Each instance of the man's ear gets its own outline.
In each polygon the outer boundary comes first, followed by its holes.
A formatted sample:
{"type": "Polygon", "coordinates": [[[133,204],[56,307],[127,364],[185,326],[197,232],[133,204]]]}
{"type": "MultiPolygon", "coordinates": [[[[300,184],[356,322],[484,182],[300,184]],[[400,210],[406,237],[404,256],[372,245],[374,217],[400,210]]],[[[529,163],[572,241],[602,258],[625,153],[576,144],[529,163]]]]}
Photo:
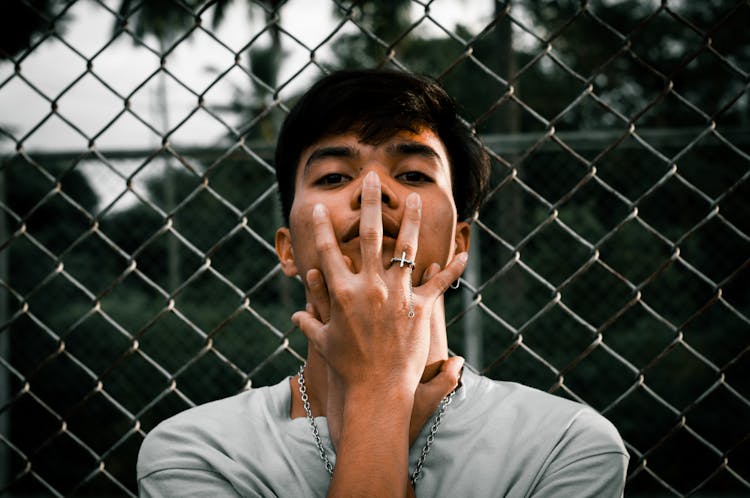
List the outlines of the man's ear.
{"type": "Polygon", "coordinates": [[[275,247],[282,270],[286,276],[292,277],[297,275],[298,271],[295,261],[290,232],[287,227],[282,227],[277,230],[275,238],[275,247]]]}
{"type": "Polygon", "coordinates": [[[461,253],[469,250],[470,242],[470,238],[471,228],[469,223],[465,221],[461,221],[456,224],[455,239],[455,254],[461,253]]]}

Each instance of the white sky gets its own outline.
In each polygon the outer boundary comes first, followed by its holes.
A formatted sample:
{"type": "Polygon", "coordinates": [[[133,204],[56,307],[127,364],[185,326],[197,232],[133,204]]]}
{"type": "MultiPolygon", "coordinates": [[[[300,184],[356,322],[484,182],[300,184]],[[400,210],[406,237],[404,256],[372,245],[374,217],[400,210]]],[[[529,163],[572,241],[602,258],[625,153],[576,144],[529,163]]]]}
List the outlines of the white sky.
{"type": "MultiPolygon", "coordinates": [[[[143,40],[153,51],[134,43],[130,36],[122,35],[110,44],[115,16],[93,0],[78,0],[68,12],[68,19],[60,39],[48,38],[21,62],[21,72],[15,75],[12,63],[0,61],[0,123],[14,138],[10,140],[0,134],[0,157],[13,153],[19,140],[27,152],[82,152],[88,149],[88,137],[95,137],[95,148],[106,155],[111,150],[152,151],[160,146],[161,137],[124,109],[123,97],[131,94],[130,109],[157,130],[164,129],[158,102],[158,76],[143,84],[159,67],[158,41],[150,36],[143,40]],[[93,58],[92,72],[106,84],[86,72],[86,58],[93,58]],[[57,114],[50,115],[53,100],[57,104],[57,114]]],[[[247,0],[233,0],[222,24],[213,33],[228,49],[199,29],[167,56],[165,68],[196,94],[205,94],[204,103],[209,108],[230,104],[239,88],[246,96],[252,87],[248,76],[236,66],[212,87],[218,73],[233,67],[235,54],[265,27],[264,13],[256,6],[250,18],[247,0]]],[[[284,55],[279,81],[287,81],[310,61],[310,50],[321,44],[340,21],[334,17],[331,0],[289,0],[280,11],[281,26],[298,40],[282,35],[284,55]]],[[[99,199],[97,211],[110,205],[113,212],[128,208],[139,201],[111,167],[128,177],[142,162],[144,158],[110,161],[110,167],[92,159],[75,166],[87,176],[99,199]]],[[[494,0],[435,0],[430,6],[430,17],[452,31],[458,23],[479,31],[492,20],[494,0]]],[[[229,130],[204,110],[198,110],[170,136],[170,142],[176,147],[215,146],[220,144],[229,130]]],[[[166,78],[170,128],[179,123],[195,109],[198,101],[195,95],[171,78],[166,78]]],[[[163,173],[165,165],[162,161],[153,161],[133,179],[133,188],[142,195],[148,195],[144,182],[163,173]]],[[[320,75],[316,67],[308,67],[280,93],[282,99],[300,91],[320,75]]],[[[429,21],[420,25],[417,32],[424,37],[445,35],[436,25],[429,21]]],[[[244,117],[226,113],[220,116],[233,127],[242,127],[244,117]]],[[[316,60],[331,61],[330,50],[324,47],[316,52],[316,60]]],[[[414,20],[424,16],[424,7],[414,2],[411,13],[414,20]]],[[[358,33],[358,28],[348,22],[339,33],[358,33]]],[[[121,0],[101,0],[113,10],[118,9],[121,0]]],[[[202,16],[204,26],[210,30],[211,12],[202,16]]],[[[268,44],[270,40],[261,37],[258,42],[268,44]]]]}
{"type": "MultiPolygon", "coordinates": [[[[58,39],[47,39],[21,63],[21,74],[13,76],[13,67],[8,61],[0,64],[0,122],[18,140],[22,139],[25,150],[63,151],[87,149],[88,141],[70,125],[77,127],[87,136],[94,136],[106,129],[96,140],[98,150],[151,148],[160,142],[159,137],[127,112],[107,128],[108,123],[123,110],[123,100],[86,72],[86,61],[58,39]],[[54,115],[35,129],[50,112],[50,100],[57,100],[58,112],[68,123],[54,115]],[[33,90],[29,83],[37,87],[47,98],[33,90]]],[[[108,46],[114,22],[113,15],[92,0],[79,0],[69,11],[69,20],[63,33],[65,42],[89,58],[103,49],[93,60],[93,72],[122,95],[128,95],[159,67],[159,58],[144,47],[135,45],[129,36],[123,35],[108,46]]],[[[214,67],[222,71],[232,66],[235,55],[198,29],[167,58],[166,67],[188,87],[200,95],[217,76],[205,68],[214,67]]],[[[281,10],[281,26],[310,48],[317,46],[329,35],[338,21],[332,16],[331,0],[290,0],[281,10]]],[[[430,7],[430,15],[451,30],[458,22],[479,30],[491,20],[494,3],[490,0],[435,0],[430,7]]],[[[261,11],[257,9],[249,19],[246,1],[235,0],[231,5],[223,23],[214,34],[233,51],[238,51],[266,25],[261,11]]],[[[171,139],[175,144],[214,145],[227,132],[226,128],[205,112],[198,112],[185,123],[171,139]]],[[[133,95],[130,107],[157,130],[162,128],[156,102],[158,78],[154,77],[133,95]]],[[[236,87],[247,91],[250,86],[247,76],[235,67],[205,94],[208,107],[230,103],[236,87]]],[[[197,98],[170,78],[167,87],[170,125],[178,123],[197,105],[197,98]]],[[[280,81],[287,80],[309,61],[310,50],[283,36],[285,55],[280,81]]],[[[298,90],[319,75],[311,66],[281,94],[282,98],[298,90]]],[[[435,25],[428,22],[420,26],[420,34],[443,34],[435,25]]],[[[0,140],[0,154],[12,151],[16,145],[7,140],[0,140]]],[[[411,10],[415,19],[423,16],[424,8],[415,2],[411,10]]],[[[106,0],[106,4],[116,11],[120,0],[106,0]]],[[[149,36],[145,42],[158,51],[157,41],[149,36]]],[[[356,32],[353,24],[347,24],[341,32],[356,32]]],[[[210,15],[205,15],[203,24],[210,28],[210,15]]],[[[318,58],[325,60],[328,50],[322,49],[318,58]]]]}

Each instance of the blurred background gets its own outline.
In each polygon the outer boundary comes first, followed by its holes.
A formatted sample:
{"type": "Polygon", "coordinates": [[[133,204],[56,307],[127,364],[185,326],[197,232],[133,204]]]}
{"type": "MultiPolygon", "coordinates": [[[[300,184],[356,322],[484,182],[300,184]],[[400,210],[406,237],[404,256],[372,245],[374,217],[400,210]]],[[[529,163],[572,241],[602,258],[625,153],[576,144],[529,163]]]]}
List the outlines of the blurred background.
{"type": "Polygon", "coordinates": [[[295,372],[307,347],[288,317],[304,303],[301,282],[282,276],[272,248],[275,229],[281,225],[272,162],[276,134],[289,108],[309,84],[333,69],[348,67],[395,67],[436,77],[461,106],[462,115],[492,156],[491,195],[474,223],[472,257],[460,290],[448,292],[450,348],[488,377],[520,382],[592,405],[617,426],[631,455],[626,496],[750,496],[750,2],[734,0],[343,1],[333,0],[4,0],[0,5],[0,493],[4,496],[134,496],[136,453],[146,433],[162,420],[193,405],[276,382],[295,372]]]}

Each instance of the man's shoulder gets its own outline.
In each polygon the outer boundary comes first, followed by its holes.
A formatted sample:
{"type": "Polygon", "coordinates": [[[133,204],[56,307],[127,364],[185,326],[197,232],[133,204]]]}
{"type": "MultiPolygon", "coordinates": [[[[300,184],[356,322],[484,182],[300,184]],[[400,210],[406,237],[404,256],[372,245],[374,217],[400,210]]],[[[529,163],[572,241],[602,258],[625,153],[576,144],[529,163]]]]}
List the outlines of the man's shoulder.
{"type": "Polygon", "coordinates": [[[521,413],[526,417],[544,417],[548,414],[563,418],[572,416],[581,410],[587,408],[583,404],[517,382],[497,380],[479,374],[469,373],[471,397],[474,402],[485,409],[506,414],[513,413],[521,413]]]}
{"type": "Polygon", "coordinates": [[[274,418],[275,406],[274,391],[283,388],[283,382],[275,386],[254,388],[232,396],[193,407],[176,414],[160,423],[147,434],[139,452],[137,468],[139,476],[167,468],[200,468],[209,465],[212,452],[227,454],[232,452],[232,447],[244,444],[248,438],[256,437],[259,432],[256,426],[271,423],[274,418]]]}
{"type": "Polygon", "coordinates": [[[609,420],[589,406],[569,399],[518,383],[494,380],[483,376],[477,376],[475,399],[479,400],[479,410],[485,419],[495,420],[499,424],[509,424],[517,430],[521,439],[532,438],[555,439],[559,441],[574,440],[587,445],[592,444],[618,452],[627,453],[617,430],[609,420]]]}
{"type": "Polygon", "coordinates": [[[494,380],[470,373],[460,415],[453,419],[446,417],[447,432],[455,444],[449,446],[452,451],[463,451],[462,459],[471,462],[475,475],[480,477],[486,492],[507,496],[621,496],[628,456],[621,437],[613,424],[591,407],[559,396],[517,383],[494,380]]]}

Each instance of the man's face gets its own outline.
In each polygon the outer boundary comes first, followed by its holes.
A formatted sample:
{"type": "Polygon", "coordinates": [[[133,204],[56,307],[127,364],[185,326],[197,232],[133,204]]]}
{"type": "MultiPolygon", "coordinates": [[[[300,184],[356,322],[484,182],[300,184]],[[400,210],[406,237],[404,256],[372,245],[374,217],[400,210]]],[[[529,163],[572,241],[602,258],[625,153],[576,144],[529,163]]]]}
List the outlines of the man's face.
{"type": "Polygon", "coordinates": [[[312,210],[318,202],[326,206],[342,253],[350,258],[356,273],[361,267],[359,228],[362,182],[366,174],[372,171],[379,175],[382,193],[383,243],[383,265],[388,266],[395,249],[396,240],[402,219],[407,195],[416,191],[422,200],[422,214],[417,255],[415,259],[415,284],[432,262],[444,267],[456,251],[468,250],[469,228],[466,222],[457,223],[457,214],[452,194],[451,175],[447,153],[441,140],[430,129],[424,128],[417,133],[400,132],[379,145],[363,144],[354,133],[329,136],[313,144],[302,152],[295,177],[295,195],[290,214],[290,226],[277,231],[277,250],[284,271],[287,275],[304,274],[311,268],[320,268],[313,238],[312,210]]]}

